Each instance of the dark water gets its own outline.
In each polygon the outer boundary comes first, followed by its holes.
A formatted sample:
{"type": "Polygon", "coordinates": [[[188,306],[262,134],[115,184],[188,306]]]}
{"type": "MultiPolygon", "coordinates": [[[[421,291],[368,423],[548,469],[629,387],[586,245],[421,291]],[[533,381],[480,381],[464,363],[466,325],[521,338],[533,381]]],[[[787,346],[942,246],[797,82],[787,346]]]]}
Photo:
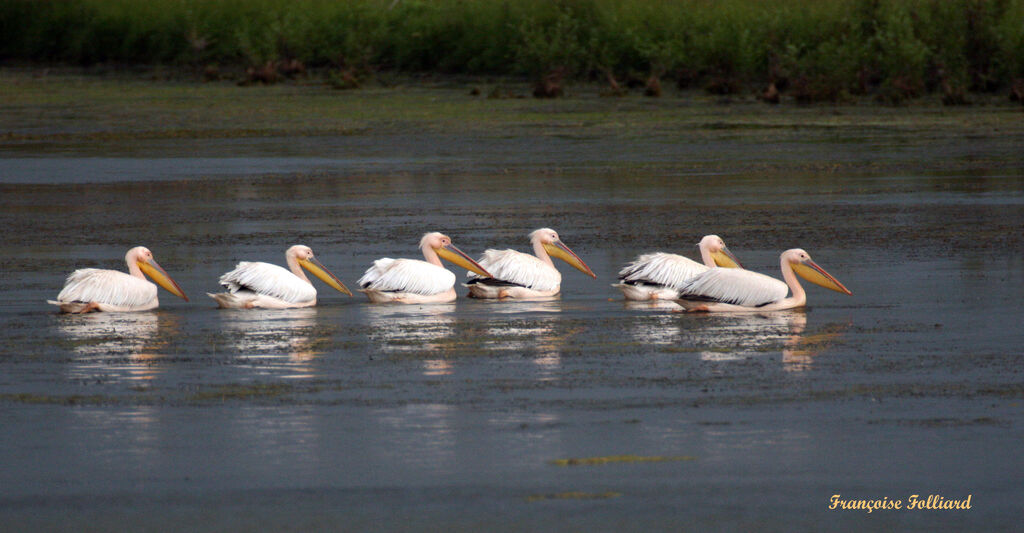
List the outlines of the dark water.
{"type": "Polygon", "coordinates": [[[1019,521],[1024,435],[1021,312],[1024,293],[1024,166],[1003,141],[994,155],[979,141],[956,149],[1000,164],[966,171],[915,171],[949,154],[941,144],[886,149],[870,142],[793,144],[790,154],[774,146],[712,145],[700,149],[706,161],[722,161],[762,148],[761,157],[904,161],[883,172],[710,172],[681,164],[643,166],[660,148],[624,152],[567,141],[556,146],[519,140],[512,146],[494,141],[467,155],[451,145],[392,157],[315,156],[315,145],[267,155],[259,143],[202,148],[191,157],[168,157],[166,147],[116,156],[14,154],[0,161],[0,272],[0,460],[0,529],[272,530],[366,529],[493,530],[707,530],[1009,529],[1019,521]],[[433,306],[381,306],[341,295],[318,283],[319,307],[282,311],[218,311],[204,294],[239,260],[282,262],[285,247],[305,242],[349,287],[378,256],[413,256],[424,231],[441,230],[472,256],[489,247],[527,248],[528,231],[550,225],[598,274],[596,282],[565,266],[562,299],[543,303],[459,302],[433,306]],[[747,268],[777,275],[779,251],[799,245],[855,293],[849,297],[810,286],[807,309],[764,315],[718,316],[680,314],[670,306],[627,305],[610,285],[619,267],[639,253],[662,249],[696,257],[695,242],[707,232],[723,236],[747,268]],[[47,304],[72,269],[89,266],[122,269],[125,250],[143,243],[193,299],[188,304],[162,291],[159,312],[60,317],[47,304]],[[971,511],[829,511],[832,494],[854,499],[973,496],[971,511]],[[557,460],[621,455],[663,459],[560,466],[557,460]]]}

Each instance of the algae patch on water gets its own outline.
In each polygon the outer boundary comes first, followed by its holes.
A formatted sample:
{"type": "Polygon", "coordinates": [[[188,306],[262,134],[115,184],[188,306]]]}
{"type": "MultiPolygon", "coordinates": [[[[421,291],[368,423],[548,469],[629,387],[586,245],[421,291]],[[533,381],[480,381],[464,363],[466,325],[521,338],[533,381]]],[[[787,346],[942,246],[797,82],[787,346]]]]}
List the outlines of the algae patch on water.
{"type": "Polygon", "coordinates": [[[588,466],[601,465],[613,463],[634,463],[657,462],[690,461],[695,460],[697,457],[689,456],[649,456],[627,455],[615,455],[610,456],[579,458],[555,459],[548,463],[557,466],[588,466]]]}
{"type": "Polygon", "coordinates": [[[620,492],[608,491],[600,493],[591,493],[579,491],[564,492],[549,494],[534,494],[527,497],[527,502],[532,502],[550,500],[583,500],[606,499],[616,498],[622,495],[620,492]]]}
{"type": "Polygon", "coordinates": [[[67,406],[100,405],[109,405],[118,403],[118,399],[114,397],[105,395],[81,395],[77,394],[69,395],[50,395],[27,393],[9,393],[5,394],[0,394],[0,401],[26,404],[45,405],[63,405],[67,406]]]}
{"type": "Polygon", "coordinates": [[[289,384],[271,383],[257,383],[253,384],[235,384],[221,385],[197,392],[188,397],[189,402],[224,402],[235,400],[278,399],[292,394],[296,391],[295,387],[289,384]]]}

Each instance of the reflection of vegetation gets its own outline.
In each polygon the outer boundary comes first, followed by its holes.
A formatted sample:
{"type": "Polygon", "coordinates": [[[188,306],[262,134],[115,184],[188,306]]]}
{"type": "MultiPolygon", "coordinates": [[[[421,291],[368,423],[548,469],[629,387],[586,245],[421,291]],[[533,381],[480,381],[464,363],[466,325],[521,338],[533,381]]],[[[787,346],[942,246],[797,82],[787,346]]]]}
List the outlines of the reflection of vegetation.
{"type": "Polygon", "coordinates": [[[601,465],[613,463],[627,463],[660,462],[689,461],[697,459],[691,456],[648,456],[626,455],[580,458],[559,459],[550,461],[550,464],[557,466],[586,466],[601,465]]]}
{"type": "Polygon", "coordinates": [[[219,79],[221,66],[249,72],[249,81],[267,82],[306,74],[306,67],[331,69],[334,84],[355,87],[363,77],[378,71],[547,75],[555,70],[569,77],[618,80],[637,86],[658,77],[722,94],[769,85],[800,100],[838,99],[867,92],[887,101],[898,101],[930,90],[954,96],[965,90],[985,92],[1007,87],[1024,74],[1024,0],[822,0],[815,2],[740,0],[685,2],[590,0],[428,0],[153,0],[58,0],[50,2],[11,0],[0,5],[0,58],[80,64],[111,62],[190,65],[201,69],[207,79],[219,79]]]}

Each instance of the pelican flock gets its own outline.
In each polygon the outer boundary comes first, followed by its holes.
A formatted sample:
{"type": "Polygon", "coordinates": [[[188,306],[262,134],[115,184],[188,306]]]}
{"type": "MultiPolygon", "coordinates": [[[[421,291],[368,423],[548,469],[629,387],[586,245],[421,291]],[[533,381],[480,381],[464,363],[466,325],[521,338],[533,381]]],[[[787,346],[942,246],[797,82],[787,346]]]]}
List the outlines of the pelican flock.
{"type": "Polygon", "coordinates": [[[548,228],[541,228],[528,234],[535,255],[531,255],[510,249],[504,250],[489,249],[485,251],[478,263],[492,274],[484,276],[477,272],[470,272],[468,282],[463,285],[469,288],[471,297],[490,299],[500,298],[529,299],[550,298],[559,294],[560,290],[561,274],[555,267],[551,257],[556,257],[584,273],[596,279],[596,275],[592,271],[580,258],[560,240],[557,232],[548,228]]]}
{"type": "Polygon", "coordinates": [[[679,289],[679,302],[689,311],[728,312],[785,310],[805,306],[807,295],[797,279],[798,275],[811,283],[852,296],[850,291],[811,259],[809,254],[802,249],[790,249],[781,254],[780,263],[785,283],[763,274],[740,269],[712,268],[694,277],[679,289]],[[792,296],[786,297],[791,290],[792,296]]]}
{"type": "Polygon", "coordinates": [[[621,290],[627,300],[641,301],[646,300],[673,300],[679,297],[679,288],[695,276],[713,267],[742,268],[739,262],[728,249],[724,241],[718,235],[707,235],[702,238],[698,246],[703,263],[698,263],[681,255],[659,252],[642,255],[621,269],[618,275],[619,283],[611,285],[621,290]]]}
{"type": "Polygon", "coordinates": [[[317,291],[303,271],[304,268],[339,292],[352,296],[351,292],[344,284],[316,259],[311,248],[304,245],[294,245],[285,252],[287,270],[277,265],[263,262],[239,262],[235,269],[220,276],[219,282],[228,292],[214,294],[206,293],[223,308],[264,308],[280,309],[315,306],[317,299],[317,291]]]}
{"type": "Polygon", "coordinates": [[[420,242],[420,247],[425,260],[383,258],[376,260],[358,281],[362,292],[366,294],[370,301],[377,303],[393,302],[402,303],[436,303],[453,301],[458,297],[454,288],[456,275],[444,268],[441,262],[442,258],[456,265],[486,277],[490,277],[489,272],[452,244],[451,237],[437,232],[424,234],[420,242]]]}
{"type": "MultiPolygon", "coordinates": [[[[549,228],[540,228],[529,234],[533,255],[513,250],[487,249],[477,262],[453,245],[451,237],[437,232],[423,234],[419,246],[425,260],[381,258],[373,262],[357,283],[372,303],[426,304],[452,302],[457,298],[455,287],[456,275],[443,266],[442,259],[468,271],[468,297],[488,299],[541,300],[559,296],[562,276],[553,263],[555,257],[595,279],[595,273],[549,228]]],[[[707,234],[698,244],[703,264],[678,255],[661,252],[641,255],[618,272],[620,283],[614,284],[629,301],[675,301],[688,311],[707,312],[776,311],[806,306],[806,293],[797,278],[852,296],[852,292],[812,260],[804,249],[790,249],[779,255],[783,281],[744,269],[719,236],[707,234]]],[[[222,308],[268,308],[277,309],[315,306],[318,292],[306,275],[306,270],[336,290],[352,297],[352,292],[318,260],[307,245],[294,245],[285,252],[287,269],[266,262],[241,262],[218,280],[227,291],[209,295],[222,308]]],[[[180,286],[156,263],[150,250],[138,245],[124,255],[129,273],[89,268],[76,270],[68,276],[56,300],[46,300],[66,313],[146,311],[158,308],[157,285],[188,301],[180,286]]]]}
{"type": "Polygon", "coordinates": [[[47,300],[50,304],[58,306],[63,313],[85,313],[93,311],[123,312],[152,310],[159,306],[157,286],[146,279],[147,275],[161,286],[173,294],[187,301],[187,297],[178,285],[156,262],[151,251],[145,247],[140,246],[129,249],[125,256],[129,274],[114,270],[88,268],[76,270],[68,276],[63,287],[56,300],[47,300]]]}

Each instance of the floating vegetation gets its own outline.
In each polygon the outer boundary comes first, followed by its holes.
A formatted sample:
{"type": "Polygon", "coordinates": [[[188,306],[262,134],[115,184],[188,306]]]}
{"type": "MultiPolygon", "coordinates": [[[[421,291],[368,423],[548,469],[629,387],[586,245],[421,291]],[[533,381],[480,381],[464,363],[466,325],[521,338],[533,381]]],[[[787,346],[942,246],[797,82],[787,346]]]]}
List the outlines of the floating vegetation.
{"type": "Polygon", "coordinates": [[[27,393],[6,393],[0,395],[0,402],[10,402],[26,404],[43,405],[61,405],[65,406],[100,405],[106,405],[119,403],[117,399],[113,397],[102,395],[80,395],[76,394],[68,395],[51,395],[27,393]]]}
{"type": "Polygon", "coordinates": [[[904,419],[876,419],[868,420],[867,423],[872,425],[881,424],[892,424],[904,426],[913,426],[929,428],[948,428],[978,426],[996,426],[1009,427],[1011,422],[990,417],[977,417],[972,419],[966,418],[946,418],[904,419]]]}
{"type": "Polygon", "coordinates": [[[591,466],[615,463],[635,463],[658,462],[691,461],[696,459],[696,457],[690,456],[649,456],[627,455],[614,455],[610,456],[579,458],[558,459],[550,461],[549,463],[556,466],[591,466]]]}
{"type": "Polygon", "coordinates": [[[527,501],[531,502],[551,500],[585,500],[608,499],[616,498],[622,495],[620,492],[608,491],[600,493],[591,493],[579,491],[564,492],[548,494],[535,494],[527,497],[527,501]]]}
{"type": "Polygon", "coordinates": [[[207,402],[218,401],[222,402],[238,400],[274,399],[289,395],[295,392],[295,387],[290,384],[282,383],[255,383],[251,384],[232,384],[216,386],[206,390],[202,390],[191,395],[185,399],[194,402],[207,402]]]}

